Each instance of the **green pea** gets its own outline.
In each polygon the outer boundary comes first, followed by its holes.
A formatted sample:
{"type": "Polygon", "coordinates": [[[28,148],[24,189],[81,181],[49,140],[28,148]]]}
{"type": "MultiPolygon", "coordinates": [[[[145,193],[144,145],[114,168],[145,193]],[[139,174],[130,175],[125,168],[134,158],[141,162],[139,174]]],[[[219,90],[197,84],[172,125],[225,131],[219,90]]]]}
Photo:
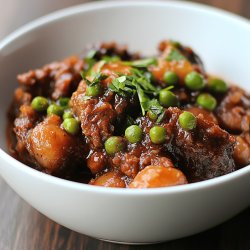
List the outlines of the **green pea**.
{"type": "Polygon", "coordinates": [[[172,107],[177,106],[179,105],[179,101],[176,95],[175,95],[170,91],[167,88],[165,89],[160,90],[159,95],[159,100],[160,104],[164,107],[172,107]]]}
{"type": "Polygon", "coordinates": [[[51,104],[47,109],[47,114],[50,115],[54,114],[60,116],[62,116],[63,112],[63,108],[60,106],[56,104],[51,104]]]}
{"type": "Polygon", "coordinates": [[[180,115],[178,120],[181,127],[186,130],[191,130],[195,128],[196,126],[197,121],[195,116],[191,113],[187,111],[185,111],[180,115]]]}
{"type": "Polygon", "coordinates": [[[158,115],[157,117],[157,113],[156,115],[153,111],[149,110],[147,113],[148,117],[152,120],[153,120],[153,121],[157,119],[158,115]]]}
{"type": "Polygon", "coordinates": [[[60,106],[65,107],[67,107],[69,103],[70,99],[71,98],[65,97],[63,97],[59,99],[59,102],[60,106]]]}
{"type": "Polygon", "coordinates": [[[67,119],[68,118],[73,118],[73,114],[69,111],[65,111],[67,112],[64,112],[63,116],[63,120],[67,119]]]}
{"type": "Polygon", "coordinates": [[[104,147],[105,146],[106,151],[109,155],[114,154],[118,152],[123,151],[125,147],[124,142],[122,137],[117,136],[113,136],[109,138],[105,141],[104,147]]]}
{"type": "Polygon", "coordinates": [[[178,83],[179,79],[178,75],[175,72],[171,71],[166,71],[163,77],[164,82],[169,85],[176,85],[178,83]]]}
{"type": "Polygon", "coordinates": [[[102,90],[100,85],[99,84],[95,84],[97,85],[89,86],[87,87],[86,91],[85,95],[86,93],[86,96],[90,96],[94,97],[99,95],[100,94],[102,90]]]}
{"type": "Polygon", "coordinates": [[[200,94],[197,98],[196,103],[203,108],[210,111],[214,110],[217,104],[217,102],[215,98],[211,95],[207,93],[203,93],[205,94],[200,94]]]}
{"type": "Polygon", "coordinates": [[[80,129],[80,125],[78,121],[74,118],[66,118],[63,122],[63,128],[64,128],[66,132],[72,135],[76,135],[79,131],[80,129]]]}
{"type": "Polygon", "coordinates": [[[166,129],[163,127],[159,126],[155,126],[151,128],[149,133],[151,141],[155,144],[161,144],[165,142],[166,140],[167,135],[166,134],[166,129]]]}
{"type": "Polygon", "coordinates": [[[127,140],[131,143],[136,143],[141,141],[142,139],[142,129],[137,125],[132,125],[128,127],[125,131],[125,136],[127,140]]]}
{"type": "Polygon", "coordinates": [[[34,98],[31,103],[31,107],[35,110],[39,112],[41,112],[46,111],[46,110],[49,105],[48,99],[44,97],[40,96],[38,96],[34,98]]]}
{"type": "Polygon", "coordinates": [[[204,88],[205,84],[205,82],[203,76],[195,71],[191,71],[193,72],[188,73],[185,78],[184,80],[185,82],[186,87],[192,90],[200,90],[204,88]]]}
{"type": "Polygon", "coordinates": [[[210,78],[208,81],[208,86],[209,90],[215,93],[224,93],[228,90],[228,86],[227,86],[226,82],[221,79],[217,78],[210,78]]]}

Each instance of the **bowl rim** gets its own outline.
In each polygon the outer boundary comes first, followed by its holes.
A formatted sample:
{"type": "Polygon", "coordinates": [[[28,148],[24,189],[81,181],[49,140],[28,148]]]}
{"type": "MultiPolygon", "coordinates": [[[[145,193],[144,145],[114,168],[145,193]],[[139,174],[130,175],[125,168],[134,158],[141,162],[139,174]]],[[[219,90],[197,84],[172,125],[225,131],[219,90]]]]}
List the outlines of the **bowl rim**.
{"type": "MultiPolygon", "coordinates": [[[[250,21],[245,18],[224,10],[198,3],[177,1],[178,0],[166,1],[148,1],[144,0],[142,1],[136,0],[138,1],[118,1],[120,2],[109,1],[84,3],[56,11],[30,22],[19,28],[10,34],[0,42],[0,51],[20,37],[38,28],[62,19],[82,13],[88,12],[92,12],[97,10],[124,7],[165,7],[187,9],[193,11],[204,12],[202,13],[219,16],[219,17],[230,20],[250,32],[250,21]]],[[[118,195],[129,196],[133,195],[138,196],[143,196],[169,194],[189,192],[197,190],[200,190],[221,185],[236,179],[240,178],[247,173],[250,173],[250,165],[231,173],[211,179],[183,185],[157,188],[142,189],[116,188],[111,188],[91,185],[67,180],[46,174],[30,167],[17,160],[0,148],[0,157],[7,162],[18,171],[22,171],[29,175],[32,178],[37,178],[43,181],[47,181],[53,184],[82,191],[96,192],[111,195],[115,194],[118,195]]]]}

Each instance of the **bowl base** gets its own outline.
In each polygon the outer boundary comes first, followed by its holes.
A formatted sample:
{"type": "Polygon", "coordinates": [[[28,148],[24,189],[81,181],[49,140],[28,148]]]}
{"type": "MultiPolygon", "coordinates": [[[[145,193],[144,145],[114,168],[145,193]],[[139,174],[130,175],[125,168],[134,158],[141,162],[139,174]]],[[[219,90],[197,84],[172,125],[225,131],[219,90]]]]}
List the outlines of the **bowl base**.
{"type": "Polygon", "coordinates": [[[163,243],[164,241],[148,242],[129,242],[117,241],[100,238],[96,238],[99,240],[115,244],[130,245],[150,245],[163,243]]]}

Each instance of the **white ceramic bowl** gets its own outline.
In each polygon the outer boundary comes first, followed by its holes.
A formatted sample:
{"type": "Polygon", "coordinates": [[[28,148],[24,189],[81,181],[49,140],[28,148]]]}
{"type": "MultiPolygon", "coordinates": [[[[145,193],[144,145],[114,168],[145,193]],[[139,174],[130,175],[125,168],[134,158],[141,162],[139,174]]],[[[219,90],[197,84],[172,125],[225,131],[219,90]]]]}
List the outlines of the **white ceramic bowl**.
{"type": "Polygon", "coordinates": [[[250,58],[250,26],[248,21],[228,13],[200,5],[181,2],[143,2],[102,2],[83,5],[60,11],[31,23],[13,33],[0,43],[0,131],[1,145],[0,156],[1,160],[0,169],[1,175],[12,188],[24,199],[39,211],[55,221],[75,231],[98,238],[114,241],[133,243],[151,243],[174,239],[197,233],[212,227],[228,219],[247,207],[250,203],[249,191],[250,187],[250,166],[225,176],[198,183],[180,186],[145,190],[113,189],[86,185],[67,181],[44,174],[30,168],[12,158],[7,152],[5,138],[6,112],[11,100],[13,91],[16,86],[16,75],[29,69],[38,67],[53,60],[62,58],[73,53],[79,53],[87,43],[114,40],[128,44],[132,50],[138,50],[149,54],[154,52],[158,42],[165,38],[173,38],[193,47],[204,61],[207,69],[210,73],[217,74],[239,84],[246,89],[250,90],[250,76],[249,72],[250,58]]]}

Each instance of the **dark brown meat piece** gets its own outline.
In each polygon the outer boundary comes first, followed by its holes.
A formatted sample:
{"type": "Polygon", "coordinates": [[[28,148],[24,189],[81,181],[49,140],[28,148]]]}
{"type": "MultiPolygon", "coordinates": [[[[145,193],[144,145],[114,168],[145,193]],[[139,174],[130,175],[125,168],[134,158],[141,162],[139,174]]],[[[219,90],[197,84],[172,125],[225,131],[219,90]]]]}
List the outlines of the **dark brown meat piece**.
{"type": "Polygon", "coordinates": [[[86,88],[86,84],[83,80],[79,85],[78,90],[72,95],[71,102],[72,109],[75,114],[80,120],[83,134],[85,135],[90,143],[90,148],[101,148],[104,142],[107,138],[113,134],[114,129],[113,122],[116,116],[116,113],[109,101],[106,101],[98,98],[94,98],[89,100],[84,100],[86,88]]]}
{"type": "Polygon", "coordinates": [[[178,118],[182,111],[177,108],[170,108],[166,110],[166,116],[160,125],[166,128],[168,137],[167,142],[163,145],[156,145],[152,143],[149,137],[149,130],[156,124],[146,117],[142,117],[136,120],[143,129],[145,137],[142,142],[142,148],[140,149],[135,148],[124,154],[120,153],[116,155],[112,161],[116,163],[115,165],[120,167],[121,171],[129,177],[134,177],[139,168],[140,170],[149,165],[162,165],[168,167],[174,166],[171,160],[187,175],[189,181],[194,182],[209,179],[229,173],[235,170],[235,166],[232,154],[234,149],[235,140],[234,137],[229,134],[213,122],[204,119],[204,115],[197,115],[197,127],[191,131],[184,131],[179,125],[178,118]],[[127,173],[123,169],[128,169],[127,173]]]}
{"type": "MultiPolygon", "coordinates": [[[[107,63],[99,69],[107,78],[100,83],[104,91],[99,97],[91,98],[92,99],[86,98],[85,94],[87,86],[84,80],[79,84],[77,91],[73,93],[70,104],[74,113],[80,119],[83,134],[86,136],[91,148],[95,149],[103,147],[103,144],[106,139],[115,133],[120,131],[115,131],[115,127],[119,127],[119,124],[122,124],[127,114],[138,110],[138,100],[136,100],[134,96],[130,97],[122,97],[115,93],[107,89],[108,86],[114,78],[118,77],[117,72],[127,75],[130,74],[130,67],[117,62],[114,63],[107,63]]],[[[92,70],[93,72],[98,71],[99,63],[97,63],[92,70]]]]}
{"type": "Polygon", "coordinates": [[[172,162],[167,156],[167,154],[163,153],[159,146],[151,144],[146,137],[142,144],[143,145],[129,145],[127,152],[120,152],[109,158],[109,163],[112,168],[117,169],[121,172],[128,178],[131,180],[137,175],[139,171],[150,165],[169,167],[174,167],[172,162]]]}
{"type": "Polygon", "coordinates": [[[26,73],[18,75],[17,80],[18,78],[19,83],[23,86],[25,90],[29,92],[34,96],[40,95],[50,97],[56,101],[59,97],[70,96],[76,89],[81,79],[80,73],[83,68],[83,60],[77,57],[72,56],[60,62],[56,62],[46,65],[42,69],[31,70],[26,73]]]}
{"type": "Polygon", "coordinates": [[[236,86],[231,86],[227,93],[216,110],[216,114],[218,118],[220,126],[228,131],[233,133],[234,134],[238,134],[244,132],[248,132],[250,128],[250,96],[247,95],[245,91],[240,88],[236,86]]]}
{"type": "Polygon", "coordinates": [[[86,57],[88,52],[91,50],[95,50],[96,52],[93,58],[98,61],[99,60],[101,60],[103,56],[108,56],[112,57],[113,56],[117,56],[122,60],[127,61],[134,60],[140,58],[139,54],[137,53],[129,53],[126,45],[119,45],[115,42],[108,42],[106,43],[102,43],[88,46],[86,49],[86,53],[84,53],[83,57],[86,57]]]}
{"type": "Polygon", "coordinates": [[[204,120],[202,115],[197,116],[197,127],[191,131],[187,131],[179,127],[178,118],[182,111],[177,108],[170,108],[166,110],[166,118],[161,125],[165,127],[170,138],[165,146],[167,151],[172,155],[178,165],[188,177],[192,181],[199,181],[213,178],[235,171],[235,166],[234,161],[232,156],[235,143],[235,138],[214,123],[207,120],[204,120]]]}
{"type": "Polygon", "coordinates": [[[35,127],[36,124],[39,119],[39,118],[35,111],[28,105],[22,105],[20,108],[19,115],[14,121],[14,127],[13,129],[16,136],[16,141],[15,150],[21,161],[34,167],[38,166],[36,165],[38,164],[34,163],[34,159],[29,153],[26,146],[27,138],[27,136],[30,130],[35,127]]]}

